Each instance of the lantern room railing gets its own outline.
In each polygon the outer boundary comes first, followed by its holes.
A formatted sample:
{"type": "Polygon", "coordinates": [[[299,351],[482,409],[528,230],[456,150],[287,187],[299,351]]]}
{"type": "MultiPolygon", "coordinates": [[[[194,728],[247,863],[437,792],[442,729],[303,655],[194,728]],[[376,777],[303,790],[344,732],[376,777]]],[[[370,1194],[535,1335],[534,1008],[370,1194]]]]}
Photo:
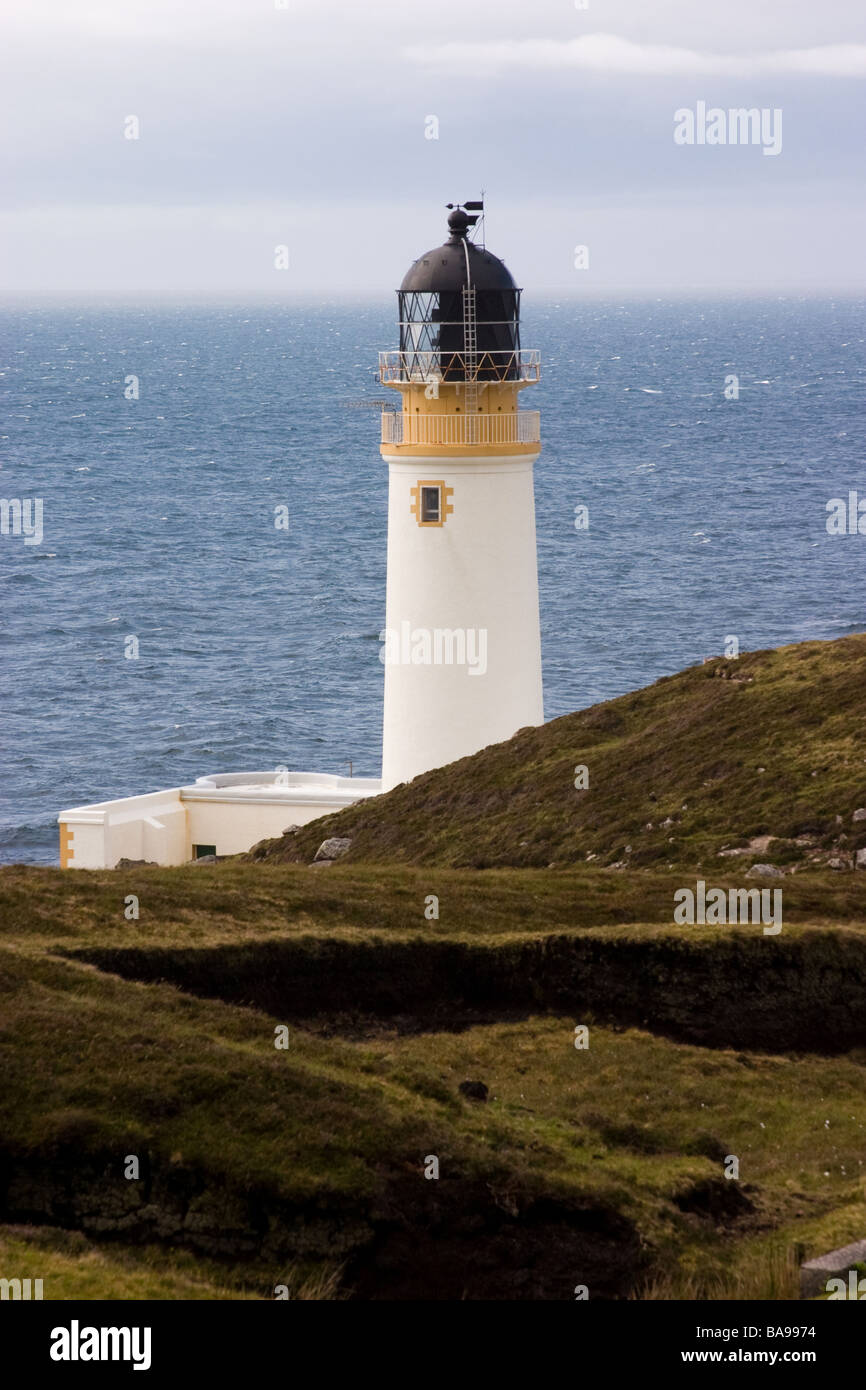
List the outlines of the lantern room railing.
{"type": "Polygon", "coordinates": [[[479,413],[471,415],[444,414],[416,415],[400,412],[383,412],[382,417],[382,444],[439,446],[532,444],[540,442],[540,411],[522,411],[504,413],[479,413]]]}
{"type": "Polygon", "coordinates": [[[540,376],[540,354],[539,350],[501,351],[479,351],[474,354],[441,350],[380,352],[379,357],[379,378],[382,384],[399,384],[466,381],[514,381],[537,382],[540,376]]]}

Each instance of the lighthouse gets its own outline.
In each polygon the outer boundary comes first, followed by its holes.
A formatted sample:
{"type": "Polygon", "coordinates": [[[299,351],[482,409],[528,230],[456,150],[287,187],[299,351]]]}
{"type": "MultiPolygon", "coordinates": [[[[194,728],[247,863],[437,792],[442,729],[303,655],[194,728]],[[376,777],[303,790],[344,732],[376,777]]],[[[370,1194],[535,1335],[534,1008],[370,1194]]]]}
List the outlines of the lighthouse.
{"type": "Polygon", "coordinates": [[[399,395],[399,408],[383,412],[381,453],[389,468],[386,622],[380,654],[385,662],[383,774],[381,779],[292,770],[280,762],[273,770],[209,772],[189,785],[70,808],[59,813],[61,867],[102,869],[127,861],[174,865],[229,856],[370,797],[543,722],[533,471],[540,449],[539,413],[517,408],[521,391],[539,378],[539,353],[520,348],[519,290],[505,264],[478,242],[481,202],[449,205],[447,242],[413,262],[399,290],[399,350],[380,353],[380,380],[399,395]]]}
{"type": "Polygon", "coordinates": [[[380,353],[380,381],[400,394],[400,408],[383,412],[381,453],[389,468],[386,622],[381,655],[385,665],[382,790],[512,736],[519,728],[543,723],[543,711],[533,473],[541,449],[539,412],[519,409],[520,392],[539,378],[539,353],[520,348],[520,291],[506,265],[477,241],[481,202],[449,206],[447,241],[414,261],[398,290],[399,350],[380,353]]]}

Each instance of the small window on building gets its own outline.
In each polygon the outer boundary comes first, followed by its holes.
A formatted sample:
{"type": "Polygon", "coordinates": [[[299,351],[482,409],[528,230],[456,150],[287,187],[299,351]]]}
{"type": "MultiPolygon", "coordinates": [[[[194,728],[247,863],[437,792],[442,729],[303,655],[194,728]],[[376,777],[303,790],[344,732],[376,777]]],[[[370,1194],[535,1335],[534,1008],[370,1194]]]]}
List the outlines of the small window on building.
{"type": "Polygon", "coordinates": [[[441,489],[437,486],[421,486],[421,524],[432,524],[441,522],[441,489]]]}
{"type": "Polygon", "coordinates": [[[440,527],[444,525],[448,516],[453,513],[454,509],[451,499],[455,489],[446,485],[443,479],[419,479],[417,485],[410,490],[412,501],[409,509],[419,526],[440,527]]]}
{"type": "Polygon", "coordinates": [[[208,856],[216,856],[216,849],[215,845],[193,845],[193,857],[196,859],[208,856]]]}

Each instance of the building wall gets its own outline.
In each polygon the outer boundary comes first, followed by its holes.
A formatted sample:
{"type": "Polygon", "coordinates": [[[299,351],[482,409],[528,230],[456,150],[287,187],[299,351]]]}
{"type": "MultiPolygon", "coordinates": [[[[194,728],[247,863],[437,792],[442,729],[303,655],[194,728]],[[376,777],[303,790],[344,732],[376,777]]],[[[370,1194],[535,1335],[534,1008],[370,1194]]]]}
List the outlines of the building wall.
{"type": "Polygon", "coordinates": [[[543,712],[533,479],[533,466],[538,450],[494,458],[444,453],[439,458],[390,455],[383,446],[390,473],[388,537],[386,629],[395,635],[407,620],[412,630],[486,630],[487,673],[470,676],[465,665],[386,663],[382,783],[384,791],[429,769],[439,767],[513,735],[519,728],[543,723],[543,712]],[[452,509],[440,526],[420,526],[412,509],[413,489],[423,482],[444,482],[452,509]]]}
{"type": "MultiPolygon", "coordinates": [[[[218,790],[205,795],[192,788],[179,788],[66,810],[60,816],[61,867],[93,869],[112,868],[123,858],[173,866],[184,864],[193,857],[193,846],[213,846],[218,856],[245,852],[261,839],[280,836],[290,825],[301,825],[344,808],[358,798],[336,790],[330,796],[325,790],[299,786],[278,799],[231,797],[229,788],[222,799],[218,790]]],[[[357,778],[359,795],[363,788],[378,788],[378,784],[357,778]]],[[[312,777],[313,783],[342,780],[312,777]]]]}
{"type": "Polygon", "coordinates": [[[112,868],[121,858],[144,859],[167,865],[183,864],[190,856],[186,811],[180,796],[180,787],[68,810],[60,814],[61,867],[78,868],[112,868]]]}
{"type": "Polygon", "coordinates": [[[184,800],[188,820],[191,845],[213,845],[218,856],[244,852],[262,839],[278,837],[291,825],[304,825],[317,818],[343,808],[345,799],[329,804],[285,800],[280,803],[202,800],[184,800]]]}

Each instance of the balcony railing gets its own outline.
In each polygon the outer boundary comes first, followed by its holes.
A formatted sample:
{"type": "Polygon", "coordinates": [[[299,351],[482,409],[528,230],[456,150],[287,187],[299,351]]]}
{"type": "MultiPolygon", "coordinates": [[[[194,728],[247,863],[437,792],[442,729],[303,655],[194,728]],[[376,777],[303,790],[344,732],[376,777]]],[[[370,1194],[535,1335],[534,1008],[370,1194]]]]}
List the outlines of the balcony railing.
{"type": "Polygon", "coordinates": [[[446,351],[383,351],[379,355],[379,379],[384,384],[478,381],[519,381],[536,382],[540,376],[540,354],[539,350],[503,351],[480,351],[474,354],[446,351]]]}
{"type": "Polygon", "coordinates": [[[512,413],[480,413],[473,415],[412,415],[400,412],[383,412],[382,417],[382,444],[431,446],[498,445],[525,443],[538,443],[540,439],[540,411],[521,411],[512,413]]]}

